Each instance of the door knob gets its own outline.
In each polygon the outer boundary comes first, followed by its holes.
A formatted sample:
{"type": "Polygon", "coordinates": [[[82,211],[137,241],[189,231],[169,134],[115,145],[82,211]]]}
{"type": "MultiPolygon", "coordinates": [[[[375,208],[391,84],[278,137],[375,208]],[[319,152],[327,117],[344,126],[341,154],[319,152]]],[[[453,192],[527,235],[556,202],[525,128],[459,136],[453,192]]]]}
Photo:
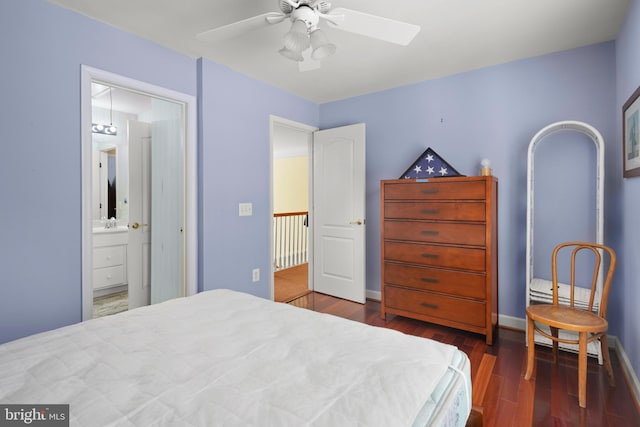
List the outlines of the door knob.
{"type": "Polygon", "coordinates": [[[364,222],[364,220],[356,219],[358,220],[352,221],[351,220],[350,224],[357,225],[362,225],[364,222]]]}
{"type": "Polygon", "coordinates": [[[140,224],[137,222],[134,223],[129,226],[134,229],[138,229],[140,227],[146,227],[149,225],[147,224],[140,224]]]}

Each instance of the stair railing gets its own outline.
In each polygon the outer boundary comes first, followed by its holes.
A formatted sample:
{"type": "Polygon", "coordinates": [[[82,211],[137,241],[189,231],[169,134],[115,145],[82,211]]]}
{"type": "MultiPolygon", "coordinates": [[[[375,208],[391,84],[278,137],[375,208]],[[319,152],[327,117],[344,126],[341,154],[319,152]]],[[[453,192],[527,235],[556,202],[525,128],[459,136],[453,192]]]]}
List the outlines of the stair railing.
{"type": "Polygon", "coordinates": [[[275,271],[300,265],[308,262],[308,212],[299,212],[274,213],[273,217],[274,243],[274,267],[275,271]]]}

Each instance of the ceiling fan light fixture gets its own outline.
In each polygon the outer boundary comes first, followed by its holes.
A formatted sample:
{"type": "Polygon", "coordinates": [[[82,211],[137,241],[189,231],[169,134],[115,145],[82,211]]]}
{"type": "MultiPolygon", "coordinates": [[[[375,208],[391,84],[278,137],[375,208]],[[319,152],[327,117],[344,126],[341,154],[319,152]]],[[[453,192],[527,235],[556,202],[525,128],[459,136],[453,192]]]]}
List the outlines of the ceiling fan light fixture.
{"type": "Polygon", "coordinates": [[[331,43],[324,33],[319,29],[317,29],[310,34],[310,39],[312,50],[311,58],[317,60],[325,58],[335,53],[337,47],[332,43],[331,43]]]}
{"type": "Polygon", "coordinates": [[[305,22],[301,20],[297,20],[292,23],[290,31],[285,34],[284,39],[284,44],[287,49],[292,50],[298,52],[302,52],[310,46],[310,43],[307,26],[305,22]]]}
{"type": "Polygon", "coordinates": [[[278,51],[280,54],[288,59],[298,62],[300,62],[304,59],[301,52],[295,51],[284,47],[278,51]]]}

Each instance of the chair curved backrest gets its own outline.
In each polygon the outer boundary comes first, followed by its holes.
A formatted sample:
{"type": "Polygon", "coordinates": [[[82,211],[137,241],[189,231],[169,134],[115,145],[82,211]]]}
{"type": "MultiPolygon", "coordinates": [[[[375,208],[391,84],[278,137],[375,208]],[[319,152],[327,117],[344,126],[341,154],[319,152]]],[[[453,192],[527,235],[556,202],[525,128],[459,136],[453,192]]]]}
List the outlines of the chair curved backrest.
{"type": "Polygon", "coordinates": [[[594,304],[596,296],[599,295],[598,308],[598,312],[601,317],[606,319],[608,303],[608,299],[612,278],[616,268],[617,260],[615,252],[607,246],[595,243],[585,242],[565,242],[555,247],[552,256],[552,278],[553,304],[558,306],[559,302],[558,269],[558,259],[560,251],[565,248],[571,249],[570,283],[569,306],[575,308],[576,280],[576,269],[578,254],[585,250],[592,253],[594,256],[593,274],[591,280],[590,294],[587,308],[590,311],[594,311],[594,304]],[[601,293],[597,293],[597,286],[601,268],[604,268],[603,263],[603,254],[608,253],[609,262],[601,293]]]}

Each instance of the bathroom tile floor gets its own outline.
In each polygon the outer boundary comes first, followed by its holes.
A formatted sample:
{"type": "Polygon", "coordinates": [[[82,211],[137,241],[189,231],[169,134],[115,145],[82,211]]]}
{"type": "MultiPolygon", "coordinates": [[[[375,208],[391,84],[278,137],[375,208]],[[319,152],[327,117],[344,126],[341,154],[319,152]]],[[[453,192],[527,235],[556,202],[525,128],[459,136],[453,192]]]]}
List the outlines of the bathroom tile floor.
{"type": "Polygon", "coordinates": [[[93,318],[101,317],[125,311],[128,309],[128,290],[119,292],[99,297],[94,298],[93,311],[93,318]]]}

